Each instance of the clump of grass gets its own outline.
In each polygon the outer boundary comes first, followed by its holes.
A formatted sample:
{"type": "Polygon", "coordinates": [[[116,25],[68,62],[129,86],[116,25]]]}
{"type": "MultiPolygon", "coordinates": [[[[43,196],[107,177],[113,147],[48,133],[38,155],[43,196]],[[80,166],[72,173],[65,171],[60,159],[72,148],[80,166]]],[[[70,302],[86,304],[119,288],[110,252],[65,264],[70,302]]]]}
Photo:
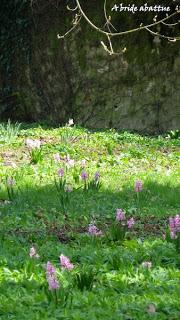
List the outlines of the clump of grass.
{"type": "Polygon", "coordinates": [[[9,144],[14,143],[18,135],[20,130],[21,124],[17,122],[13,123],[12,123],[10,119],[8,119],[7,123],[1,123],[0,126],[0,140],[5,143],[9,144]]]}

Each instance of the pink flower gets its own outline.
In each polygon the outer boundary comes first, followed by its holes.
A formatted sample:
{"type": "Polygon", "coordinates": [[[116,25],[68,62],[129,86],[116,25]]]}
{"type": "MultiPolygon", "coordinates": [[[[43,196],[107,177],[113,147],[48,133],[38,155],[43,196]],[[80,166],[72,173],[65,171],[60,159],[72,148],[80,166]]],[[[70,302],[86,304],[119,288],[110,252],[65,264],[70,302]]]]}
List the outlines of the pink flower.
{"type": "Polygon", "coordinates": [[[73,188],[70,186],[66,185],[65,187],[65,191],[69,193],[73,191],[73,188]]]}
{"type": "Polygon", "coordinates": [[[69,158],[70,157],[67,157],[66,162],[67,167],[69,167],[69,168],[74,166],[75,165],[75,161],[74,160],[69,158]]]}
{"type": "Polygon", "coordinates": [[[80,163],[81,167],[84,168],[86,164],[86,160],[84,159],[82,159],[80,163]]]}
{"type": "Polygon", "coordinates": [[[59,284],[55,276],[53,275],[47,277],[47,281],[49,286],[49,290],[55,290],[59,289],[59,284]]]}
{"type": "Polygon", "coordinates": [[[171,239],[177,239],[176,232],[174,231],[170,231],[170,235],[171,239]]]}
{"type": "Polygon", "coordinates": [[[177,214],[174,218],[172,217],[169,218],[169,223],[170,235],[172,239],[176,239],[177,237],[177,233],[180,232],[180,216],[178,215],[177,214]]]}
{"type": "Polygon", "coordinates": [[[152,262],[147,261],[143,261],[145,262],[141,262],[143,263],[141,264],[143,268],[145,268],[150,269],[152,266],[152,262]]]}
{"type": "Polygon", "coordinates": [[[130,218],[127,222],[128,229],[131,229],[135,223],[133,216],[132,218],[130,218]]]}
{"type": "Polygon", "coordinates": [[[94,176],[96,182],[97,181],[100,179],[100,173],[98,172],[96,172],[94,176]]]}
{"type": "Polygon", "coordinates": [[[39,255],[37,253],[35,248],[33,247],[31,247],[30,250],[29,254],[30,258],[39,258],[39,255]]]}
{"type": "Polygon", "coordinates": [[[176,232],[180,232],[180,216],[178,215],[176,215],[174,219],[175,227],[176,228],[176,232]]]}
{"type": "Polygon", "coordinates": [[[53,156],[54,160],[58,162],[61,161],[61,158],[59,154],[54,154],[53,156]]]}
{"type": "Polygon", "coordinates": [[[99,236],[102,235],[102,231],[97,228],[94,224],[89,224],[88,229],[88,233],[91,235],[99,236]]]}
{"type": "Polygon", "coordinates": [[[70,259],[62,254],[60,256],[60,263],[63,268],[68,270],[72,270],[74,267],[74,266],[70,261],[70,259]]]}
{"type": "Polygon", "coordinates": [[[8,177],[7,180],[7,185],[10,187],[14,186],[16,184],[15,180],[11,177],[8,177]]]}
{"type": "Polygon", "coordinates": [[[55,267],[51,264],[52,263],[48,261],[45,267],[46,271],[46,278],[49,285],[49,290],[54,290],[59,289],[59,284],[56,278],[56,271],[55,267]]]}
{"type": "Polygon", "coordinates": [[[121,221],[125,220],[125,212],[121,209],[117,209],[116,214],[116,219],[117,221],[121,221]]]}
{"type": "Polygon", "coordinates": [[[60,178],[61,176],[61,179],[64,175],[64,169],[62,168],[58,170],[58,174],[60,178]]]}
{"type": "Polygon", "coordinates": [[[48,261],[45,267],[46,271],[46,274],[47,276],[51,276],[56,273],[56,269],[55,268],[51,263],[51,262],[48,261]]]}
{"type": "Polygon", "coordinates": [[[87,181],[88,176],[86,172],[83,170],[81,173],[81,179],[85,181],[86,179],[87,181]]]}
{"type": "Polygon", "coordinates": [[[135,192],[141,192],[142,190],[142,181],[141,180],[137,180],[135,183],[135,192]]]}

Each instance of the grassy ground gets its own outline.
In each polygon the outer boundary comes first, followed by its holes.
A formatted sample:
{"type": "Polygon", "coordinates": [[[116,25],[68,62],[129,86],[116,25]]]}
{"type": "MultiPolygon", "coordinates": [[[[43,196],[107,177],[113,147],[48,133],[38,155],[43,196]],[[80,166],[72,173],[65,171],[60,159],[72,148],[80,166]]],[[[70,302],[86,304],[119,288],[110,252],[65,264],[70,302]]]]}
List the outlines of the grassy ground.
{"type": "Polygon", "coordinates": [[[33,319],[68,319],[81,320],[109,319],[113,320],[122,319],[180,319],[180,306],[179,302],[180,292],[180,256],[173,242],[164,237],[168,228],[168,218],[179,213],[180,191],[178,181],[178,150],[179,140],[166,137],[148,137],[126,132],[120,133],[113,131],[94,132],[78,127],[44,128],[40,126],[22,127],[16,131],[14,126],[0,125],[0,274],[0,320],[15,319],[25,320],[33,319]],[[60,289],[52,291],[48,289],[44,266],[49,260],[56,268],[60,289]],[[117,208],[124,209],[128,218],[134,217],[135,223],[134,227],[124,234],[124,227],[119,227],[117,235],[116,212],[117,208]],[[94,172],[100,172],[100,190],[91,183],[87,191],[80,176],[83,170],[89,175],[87,183],[94,180],[94,172]],[[73,270],[65,270],[61,268],[58,257],[62,254],[68,256],[74,265],[73,270]],[[27,138],[41,141],[41,147],[32,151],[25,143],[27,138]],[[101,237],[88,234],[88,226],[92,221],[102,233],[101,237]],[[58,184],[64,181],[71,192],[58,191],[54,181],[58,184]],[[141,180],[143,184],[142,191],[137,194],[134,189],[135,180],[141,180]],[[32,246],[36,248],[39,258],[29,258],[29,251],[32,246]],[[66,172],[61,180],[58,176],[58,171],[61,167],[66,172]],[[153,264],[150,269],[143,267],[145,260],[153,264]],[[75,162],[62,160],[67,155],[75,162]],[[54,159],[55,154],[60,155],[61,160],[54,159]],[[82,159],[86,160],[84,168],[82,163],[82,159]]]}

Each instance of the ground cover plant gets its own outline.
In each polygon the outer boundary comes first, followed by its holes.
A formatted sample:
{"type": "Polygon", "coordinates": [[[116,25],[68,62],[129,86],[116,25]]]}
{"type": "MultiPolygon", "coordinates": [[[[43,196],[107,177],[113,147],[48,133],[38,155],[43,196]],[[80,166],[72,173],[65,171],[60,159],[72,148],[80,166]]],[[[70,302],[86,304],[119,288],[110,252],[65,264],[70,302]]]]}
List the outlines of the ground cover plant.
{"type": "Polygon", "coordinates": [[[151,137],[116,130],[94,131],[77,126],[71,120],[63,127],[55,128],[39,125],[14,125],[10,123],[0,125],[0,320],[13,319],[92,319],[169,319],[174,320],[180,318],[180,235],[179,199],[180,195],[178,178],[179,168],[179,141],[177,135],[169,134],[163,136],[151,137]],[[14,129],[15,140],[12,133],[14,129]]]}

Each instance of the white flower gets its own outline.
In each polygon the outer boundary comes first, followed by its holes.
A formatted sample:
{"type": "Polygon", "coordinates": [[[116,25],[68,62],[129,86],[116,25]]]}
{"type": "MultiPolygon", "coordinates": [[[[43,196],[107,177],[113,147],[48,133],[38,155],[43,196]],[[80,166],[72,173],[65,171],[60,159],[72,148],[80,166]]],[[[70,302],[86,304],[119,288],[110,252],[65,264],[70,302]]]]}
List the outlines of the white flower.
{"type": "Polygon", "coordinates": [[[73,119],[69,119],[68,125],[70,126],[74,125],[74,120],[73,119]]]}
{"type": "Polygon", "coordinates": [[[27,138],[25,141],[26,146],[30,148],[31,149],[38,148],[39,149],[41,145],[41,141],[39,140],[34,140],[27,138]]]}

